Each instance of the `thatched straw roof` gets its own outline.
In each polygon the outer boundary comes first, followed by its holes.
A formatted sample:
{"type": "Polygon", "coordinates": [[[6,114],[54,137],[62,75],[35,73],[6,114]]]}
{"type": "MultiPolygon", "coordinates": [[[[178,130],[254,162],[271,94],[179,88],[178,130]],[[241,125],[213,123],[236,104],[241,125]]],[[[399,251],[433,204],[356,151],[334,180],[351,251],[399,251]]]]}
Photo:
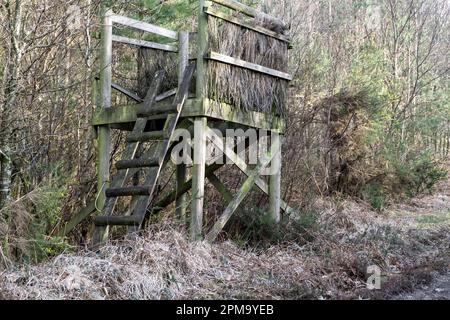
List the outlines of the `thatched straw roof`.
{"type": "MultiPolygon", "coordinates": [[[[208,92],[210,98],[231,104],[243,110],[251,110],[269,113],[274,112],[278,114],[284,114],[286,92],[288,83],[287,81],[249,70],[214,61],[210,61],[208,65],[208,92]]],[[[284,72],[288,72],[288,43],[213,17],[210,17],[208,25],[210,50],[235,58],[284,72]]],[[[254,19],[255,23],[267,26],[264,22],[254,19]]]]}

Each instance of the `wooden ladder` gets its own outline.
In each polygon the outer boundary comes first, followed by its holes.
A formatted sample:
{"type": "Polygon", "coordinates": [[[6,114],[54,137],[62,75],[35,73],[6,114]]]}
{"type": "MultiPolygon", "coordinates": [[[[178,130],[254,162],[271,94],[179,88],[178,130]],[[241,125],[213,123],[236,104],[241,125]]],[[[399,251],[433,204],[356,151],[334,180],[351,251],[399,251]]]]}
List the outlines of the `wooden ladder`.
{"type": "Polygon", "coordinates": [[[164,71],[157,72],[142,105],[139,109],[134,129],[127,139],[127,145],[120,160],[116,164],[117,173],[113,179],[110,188],[106,189],[106,199],[103,216],[96,217],[93,244],[98,245],[104,241],[106,231],[109,226],[128,226],[131,232],[142,228],[147,214],[147,210],[154,197],[157,183],[170,148],[172,139],[178,123],[184,104],[188,97],[190,84],[195,68],[195,64],[191,64],[186,69],[171,108],[155,107],[155,101],[164,78],[164,71]],[[119,197],[128,197],[131,196],[136,197],[130,216],[112,216],[119,197]],[[162,131],[145,132],[149,116],[167,114],[165,125],[162,131]],[[150,168],[143,186],[123,187],[130,177],[143,168],[150,168]],[[152,154],[147,154],[139,158],[136,158],[139,145],[145,142],[157,142],[152,154]]]}

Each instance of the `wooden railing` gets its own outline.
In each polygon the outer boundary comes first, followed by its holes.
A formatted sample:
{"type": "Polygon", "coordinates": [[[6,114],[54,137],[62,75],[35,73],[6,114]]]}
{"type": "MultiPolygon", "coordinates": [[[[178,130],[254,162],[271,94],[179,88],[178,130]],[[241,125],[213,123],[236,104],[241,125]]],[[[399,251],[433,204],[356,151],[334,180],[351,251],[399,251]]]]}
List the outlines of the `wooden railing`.
{"type": "MultiPolygon", "coordinates": [[[[130,90],[112,82],[112,64],[113,42],[164,51],[178,53],[179,57],[179,82],[181,82],[184,72],[189,60],[189,32],[182,31],[178,32],[137,20],[115,14],[110,10],[104,10],[103,15],[102,42],[100,80],[100,95],[98,103],[99,107],[107,109],[111,107],[111,99],[112,89],[116,90],[139,103],[143,100],[130,90]],[[173,40],[178,41],[177,45],[171,45],[114,35],[113,30],[114,24],[117,24],[173,40]]],[[[96,202],[96,210],[102,210],[106,201],[105,190],[109,188],[110,174],[110,148],[111,140],[110,126],[97,126],[98,142],[98,187],[99,193],[96,202]]],[[[176,94],[176,89],[162,94],[156,98],[157,101],[167,98],[176,94]]]]}
{"type": "Polygon", "coordinates": [[[218,53],[211,51],[209,51],[206,56],[207,59],[224,63],[232,65],[250,70],[261,73],[278,78],[290,81],[292,80],[292,76],[289,74],[273,69],[269,68],[242,60],[238,59],[218,53]]]}
{"type": "MultiPolygon", "coordinates": [[[[113,83],[111,78],[112,48],[114,42],[145,48],[173,53],[178,53],[180,57],[179,62],[179,77],[180,81],[185,68],[188,62],[189,40],[189,32],[179,32],[123,16],[115,14],[111,11],[107,11],[105,15],[105,20],[103,36],[103,49],[102,53],[103,59],[103,66],[100,77],[101,81],[101,87],[102,91],[105,95],[102,106],[106,108],[110,107],[110,99],[106,96],[111,94],[109,87],[114,89],[137,102],[142,102],[142,98],[137,96],[134,92],[117,84],[113,83]],[[178,45],[166,44],[131,38],[113,34],[113,30],[114,24],[116,24],[159,36],[173,40],[178,40],[178,45]]],[[[175,89],[161,95],[165,98],[175,95],[176,91],[175,89]]]]}
{"type": "Polygon", "coordinates": [[[142,31],[154,34],[174,40],[178,40],[178,32],[144,22],[130,18],[114,14],[112,14],[111,17],[112,22],[136,29],[142,31]]]}
{"type": "Polygon", "coordinates": [[[212,2],[234,10],[252,18],[262,17],[266,20],[282,28],[286,27],[284,23],[280,20],[276,18],[258,11],[248,6],[233,0],[212,0],[210,1],[206,1],[205,4],[204,12],[209,15],[226,21],[257,32],[277,39],[289,43],[289,38],[284,35],[260,26],[254,24],[251,20],[249,21],[242,18],[239,18],[229,14],[226,14],[218,10],[211,7],[212,2]]]}

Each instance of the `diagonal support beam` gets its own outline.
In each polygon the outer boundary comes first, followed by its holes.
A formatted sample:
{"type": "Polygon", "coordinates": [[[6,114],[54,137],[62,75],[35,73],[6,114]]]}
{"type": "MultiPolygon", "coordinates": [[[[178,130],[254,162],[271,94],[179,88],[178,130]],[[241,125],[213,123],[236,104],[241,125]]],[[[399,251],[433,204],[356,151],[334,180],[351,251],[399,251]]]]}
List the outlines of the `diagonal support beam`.
{"type": "Polygon", "coordinates": [[[214,242],[217,238],[220,233],[228,222],[231,217],[245,198],[249,193],[255,184],[257,179],[260,175],[263,169],[268,166],[276,154],[279,148],[279,139],[272,144],[271,148],[270,153],[261,159],[255,169],[254,169],[249,172],[248,179],[244,183],[237,194],[230,203],[223,214],[218,220],[206,237],[207,242],[214,242]]]}
{"type": "MultiPolygon", "coordinates": [[[[185,183],[177,189],[174,190],[153,206],[148,208],[148,214],[153,215],[158,213],[170,205],[174,202],[180,197],[188,192],[192,189],[192,178],[185,183]]],[[[222,165],[218,164],[214,164],[206,167],[205,172],[207,176],[208,176],[217,171],[224,166],[222,165]]]]}
{"type": "Polygon", "coordinates": [[[111,85],[113,89],[123,94],[137,102],[141,103],[145,101],[141,98],[134,92],[116,83],[112,83],[111,85]]]}
{"type": "Polygon", "coordinates": [[[227,187],[222,183],[215,173],[211,173],[211,174],[207,176],[207,177],[209,181],[222,196],[227,203],[230,203],[233,199],[233,195],[227,187]]]}
{"type": "MultiPolygon", "coordinates": [[[[180,197],[192,189],[192,178],[185,183],[177,189],[174,190],[152,207],[148,207],[148,215],[152,215],[156,214],[164,209],[170,205],[180,197]]],[[[219,156],[212,161],[211,160],[211,164],[206,166],[205,171],[205,175],[212,184],[217,188],[217,187],[222,188],[222,185],[226,190],[226,188],[216,175],[215,173],[220,169],[226,165],[224,164],[219,164],[214,162],[223,156],[219,156]],[[215,186],[211,179],[219,182],[215,186]]],[[[187,129],[192,122],[186,118],[180,127],[187,129]]],[[[232,193],[227,189],[226,192],[228,193],[227,198],[224,199],[228,202],[231,201],[233,197],[232,193]]],[[[246,141],[242,141],[241,143],[237,144],[237,148],[245,146],[246,141]]]]}
{"type": "MultiPolygon", "coordinates": [[[[214,138],[209,140],[230,159],[246,176],[251,176],[251,170],[249,166],[245,162],[230,146],[223,142],[222,138],[217,135],[213,130],[208,130],[208,136],[209,136],[214,138]]],[[[267,195],[270,195],[269,185],[261,178],[257,177],[255,181],[256,186],[264,193],[267,195]]],[[[285,201],[280,200],[281,208],[285,213],[290,214],[294,213],[294,209],[288,205],[285,201]]]]}

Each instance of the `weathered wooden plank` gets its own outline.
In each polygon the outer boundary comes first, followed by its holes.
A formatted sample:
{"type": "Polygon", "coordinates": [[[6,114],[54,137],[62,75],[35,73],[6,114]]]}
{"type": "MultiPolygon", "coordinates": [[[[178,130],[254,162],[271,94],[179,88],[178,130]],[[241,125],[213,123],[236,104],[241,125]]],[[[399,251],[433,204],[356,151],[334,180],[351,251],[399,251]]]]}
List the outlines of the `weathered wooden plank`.
{"type": "Polygon", "coordinates": [[[205,190],[205,180],[206,150],[206,141],[207,120],[206,116],[201,118],[196,118],[194,125],[194,135],[193,139],[194,147],[194,163],[192,171],[193,180],[192,197],[191,220],[191,238],[194,242],[202,239],[203,218],[203,213],[205,190]]]}
{"type": "Polygon", "coordinates": [[[61,237],[67,236],[70,232],[74,230],[77,225],[78,225],[87,218],[97,211],[95,201],[90,202],[87,206],[77,213],[72,216],[70,220],[66,223],[65,223],[63,227],[58,230],[57,235],[61,237]]]}
{"type": "Polygon", "coordinates": [[[153,189],[153,185],[151,185],[146,186],[138,186],[128,187],[110,188],[106,190],[106,193],[107,197],[112,198],[122,197],[137,196],[149,196],[152,189],[153,189]]]}
{"type": "Polygon", "coordinates": [[[94,222],[96,226],[138,226],[140,223],[139,219],[136,219],[136,217],[130,216],[101,216],[96,218],[94,222]]]}
{"type": "Polygon", "coordinates": [[[223,214],[218,220],[213,227],[206,237],[206,239],[209,243],[215,241],[217,237],[223,229],[228,222],[231,217],[245,198],[249,193],[256,182],[257,177],[259,176],[261,172],[271,161],[273,157],[279,148],[279,144],[275,141],[272,145],[269,154],[260,159],[259,163],[255,169],[251,170],[246,181],[244,183],[240,189],[237,194],[230,203],[226,209],[223,214]]]}
{"type": "Polygon", "coordinates": [[[281,28],[286,30],[286,24],[281,20],[277,18],[267,14],[259,11],[251,7],[234,0],[211,0],[211,1],[229,8],[238,11],[247,15],[254,18],[258,17],[262,17],[264,20],[269,21],[275,24],[281,28]]]}
{"type": "Polygon", "coordinates": [[[160,102],[165,100],[171,97],[176,95],[178,89],[176,88],[174,88],[157,96],[155,100],[156,102],[160,102]]]}
{"type": "MultiPolygon", "coordinates": [[[[185,193],[181,195],[177,198],[176,205],[176,215],[179,220],[184,225],[186,224],[186,220],[187,214],[186,215],[187,203],[187,198],[185,193]]],[[[176,166],[176,187],[177,191],[181,189],[184,184],[186,183],[188,175],[187,167],[186,164],[180,164],[176,166]]]]}
{"type": "Polygon", "coordinates": [[[271,76],[279,78],[285,80],[290,81],[294,78],[292,76],[284,72],[269,68],[256,64],[224,55],[216,52],[210,51],[206,56],[206,58],[211,60],[220,62],[244,68],[271,76]]]}
{"type": "MultiPolygon", "coordinates": [[[[112,18],[113,12],[103,7],[102,12],[103,25],[102,30],[102,44],[100,61],[101,59],[100,84],[100,101],[102,110],[106,110],[111,108],[112,74],[112,31],[113,25],[112,18]]],[[[96,203],[98,209],[103,210],[106,203],[105,189],[109,187],[110,175],[110,155],[111,135],[109,125],[102,125],[97,128],[97,191],[98,193],[96,203]]],[[[94,240],[102,241],[101,237],[103,237],[107,232],[106,228],[99,233],[94,235],[97,239],[94,240]]]]}
{"type": "MultiPolygon", "coordinates": [[[[219,102],[209,99],[204,99],[201,111],[203,115],[214,119],[223,120],[249,127],[256,128],[283,133],[286,125],[284,120],[281,118],[270,114],[253,111],[244,111],[229,104],[219,102]]],[[[186,110],[189,111],[190,107],[186,110]]]]}
{"type": "Polygon", "coordinates": [[[161,44],[149,41],[142,40],[130,38],[116,35],[113,35],[112,40],[115,42],[141,47],[170,52],[174,52],[174,53],[178,52],[178,51],[177,47],[170,45],[165,44],[161,44]]]}
{"type": "Polygon", "coordinates": [[[178,76],[178,85],[181,86],[183,80],[183,76],[186,68],[188,65],[189,61],[189,32],[184,31],[180,31],[179,34],[179,40],[178,51],[179,55],[178,76]]]}
{"type": "MultiPolygon", "coordinates": [[[[189,42],[190,36],[189,32],[183,31],[179,31],[179,70],[178,68],[179,77],[178,85],[182,86],[183,77],[185,70],[189,63],[189,42]]],[[[184,193],[183,195],[179,196],[176,202],[176,214],[178,218],[184,225],[186,222],[187,197],[184,193]]],[[[188,176],[187,166],[185,164],[181,164],[176,166],[176,188],[179,189],[186,183],[188,176]]]]}
{"type": "Polygon", "coordinates": [[[230,15],[224,13],[216,9],[210,7],[205,9],[205,13],[215,17],[240,26],[254,31],[273,38],[280,40],[284,42],[289,43],[289,39],[283,35],[268,29],[246,21],[240,18],[230,15]]]}
{"type": "Polygon", "coordinates": [[[103,14],[103,22],[101,40],[102,44],[100,56],[101,63],[100,78],[101,102],[103,108],[107,108],[111,107],[111,91],[112,77],[112,29],[113,25],[112,21],[113,11],[104,9],[106,10],[103,14]]]}
{"type": "Polygon", "coordinates": [[[160,104],[151,109],[146,109],[142,107],[139,108],[137,112],[137,116],[140,117],[149,117],[159,115],[172,114],[177,112],[176,106],[172,104],[160,104]]]}
{"type": "Polygon", "coordinates": [[[132,99],[137,102],[142,103],[143,101],[143,99],[139,97],[136,93],[118,84],[114,83],[111,84],[111,85],[113,89],[114,89],[132,99]]]}
{"type": "Polygon", "coordinates": [[[227,203],[230,203],[233,199],[233,195],[230,191],[220,180],[213,172],[212,174],[208,175],[207,176],[207,177],[209,181],[222,196],[227,203]]]}
{"type": "Polygon", "coordinates": [[[160,165],[160,159],[158,158],[138,158],[140,159],[123,160],[117,161],[116,166],[117,170],[122,170],[136,168],[142,168],[155,167],[160,165]]]}
{"type": "MultiPolygon", "coordinates": [[[[205,116],[212,119],[221,120],[234,123],[248,127],[256,128],[283,133],[285,129],[285,121],[282,119],[271,114],[267,114],[258,112],[250,111],[246,112],[235,108],[229,104],[221,103],[208,99],[201,100],[195,99],[189,99],[186,103],[181,114],[182,118],[200,117],[205,116]]],[[[138,105],[128,105],[130,106],[115,107],[108,110],[97,110],[93,117],[92,124],[97,125],[131,123],[136,121],[138,105]]],[[[164,114],[147,118],[152,120],[165,118],[164,114]]],[[[166,107],[161,107],[167,109],[171,106],[166,102],[161,102],[166,107]]]]}
{"type": "Polygon", "coordinates": [[[148,23],[137,20],[130,18],[114,14],[111,18],[113,22],[119,24],[150,33],[175,40],[178,40],[178,32],[148,23]]]}
{"type": "Polygon", "coordinates": [[[129,143],[142,142],[159,141],[168,139],[167,133],[163,131],[151,131],[153,132],[135,133],[130,133],[128,137],[127,138],[127,142],[129,143]]]}
{"type": "MultiPolygon", "coordinates": [[[[140,117],[149,117],[153,115],[164,114],[169,113],[173,113],[177,111],[172,103],[167,101],[166,103],[162,103],[158,104],[152,108],[147,108],[143,105],[139,105],[137,111],[137,116],[140,117]]],[[[172,96],[176,95],[178,89],[176,88],[171,90],[170,90],[156,97],[155,101],[158,102],[162,102],[171,97],[172,96]]]]}
{"type": "Polygon", "coordinates": [[[206,75],[207,63],[205,60],[205,56],[208,50],[208,15],[204,11],[207,5],[205,0],[200,0],[199,3],[198,23],[197,46],[197,62],[196,85],[196,97],[200,99],[207,97],[206,90],[206,75]]]}
{"type": "Polygon", "coordinates": [[[274,155],[271,168],[273,174],[269,178],[269,213],[271,222],[276,224],[281,221],[281,214],[280,210],[281,206],[281,173],[282,165],[281,142],[281,137],[278,135],[272,135],[272,143],[278,143],[279,148],[274,155]]]}

